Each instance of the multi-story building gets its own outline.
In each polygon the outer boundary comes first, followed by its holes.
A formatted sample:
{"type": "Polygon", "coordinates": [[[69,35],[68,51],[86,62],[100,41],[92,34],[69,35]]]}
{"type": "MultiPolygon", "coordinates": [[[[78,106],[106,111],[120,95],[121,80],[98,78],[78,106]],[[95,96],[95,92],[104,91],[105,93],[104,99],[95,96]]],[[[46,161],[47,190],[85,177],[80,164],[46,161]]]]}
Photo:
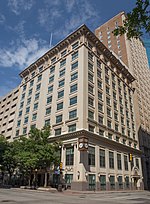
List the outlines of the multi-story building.
{"type": "Polygon", "coordinates": [[[0,135],[6,135],[4,136],[8,139],[6,140],[10,140],[12,136],[14,120],[16,111],[17,104],[18,100],[19,92],[19,87],[17,87],[17,88],[13,90],[8,94],[5,97],[1,98],[0,103],[0,135]]]}
{"type": "MultiPolygon", "coordinates": [[[[129,70],[135,78],[134,87],[135,88],[134,99],[136,119],[136,124],[139,137],[140,141],[144,140],[145,136],[150,138],[150,102],[149,104],[150,98],[150,72],[145,48],[142,41],[139,39],[134,39],[128,40],[126,35],[118,36],[114,36],[112,32],[115,28],[122,25],[125,18],[125,14],[126,13],[122,12],[117,15],[104,24],[97,28],[95,31],[96,36],[113,52],[128,66],[129,70]]],[[[146,142],[141,142],[140,145],[143,152],[143,161],[142,159],[143,165],[143,170],[145,189],[150,189],[150,173],[146,170],[147,162],[150,167],[150,141],[144,148],[143,145],[146,142]]]]}
{"type": "Polygon", "coordinates": [[[125,65],[107,49],[105,45],[84,25],[83,25],[59,43],[19,74],[22,78],[13,132],[13,139],[29,133],[31,125],[40,129],[45,125],[51,125],[51,131],[50,142],[57,140],[64,142],[61,148],[61,160],[63,164],[63,174],[68,184],[70,184],[72,189],[83,190],[91,189],[102,190],[136,189],[138,185],[142,189],[141,153],[139,146],[136,130],[134,111],[133,96],[134,89],[132,88],[132,84],[135,79],[128,70],[128,67],[125,65]]]}

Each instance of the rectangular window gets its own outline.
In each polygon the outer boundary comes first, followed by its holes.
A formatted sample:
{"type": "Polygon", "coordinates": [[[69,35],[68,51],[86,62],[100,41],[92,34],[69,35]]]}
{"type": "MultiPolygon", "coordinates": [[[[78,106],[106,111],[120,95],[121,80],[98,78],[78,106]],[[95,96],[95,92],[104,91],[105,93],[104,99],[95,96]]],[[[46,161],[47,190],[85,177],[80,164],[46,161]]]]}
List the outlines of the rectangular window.
{"type": "Polygon", "coordinates": [[[27,115],[30,111],[30,107],[27,107],[26,109],[26,113],[27,115]]]}
{"type": "Polygon", "coordinates": [[[66,147],[66,166],[69,166],[74,164],[74,147],[66,147]]]}
{"type": "Polygon", "coordinates": [[[67,49],[61,52],[61,57],[65,56],[67,52],[67,49]]]}
{"type": "Polygon", "coordinates": [[[129,189],[130,187],[129,181],[129,177],[127,175],[125,178],[126,189],[129,189]]]}
{"type": "Polygon", "coordinates": [[[46,115],[49,115],[51,112],[51,107],[47,107],[49,108],[46,108],[46,115]]]}
{"type": "Polygon", "coordinates": [[[98,122],[101,124],[103,124],[103,116],[99,115],[98,118],[98,122]]]}
{"type": "Polygon", "coordinates": [[[66,59],[65,59],[61,61],[60,64],[60,68],[66,65],[66,59]]]}
{"type": "Polygon", "coordinates": [[[106,75],[105,78],[105,83],[109,85],[109,79],[106,75]]]}
{"type": "Polygon", "coordinates": [[[28,106],[31,102],[31,97],[27,99],[27,104],[28,106]]]}
{"type": "Polygon", "coordinates": [[[98,111],[103,112],[103,104],[99,103],[98,104],[98,111]]]}
{"type": "Polygon", "coordinates": [[[76,70],[74,69],[78,68],[78,61],[74,62],[76,63],[71,64],[71,71],[76,70]]]}
{"type": "Polygon", "coordinates": [[[57,136],[61,135],[61,128],[57,128],[59,129],[55,129],[55,136],[57,136]]]}
{"type": "Polygon", "coordinates": [[[23,91],[25,91],[27,86],[25,84],[23,87],[23,91]]]}
{"type": "Polygon", "coordinates": [[[93,71],[93,64],[89,62],[88,63],[88,71],[89,69],[92,73],[93,71]]]}
{"type": "Polygon", "coordinates": [[[37,81],[38,82],[42,80],[42,75],[39,75],[37,81]]]}
{"type": "Polygon", "coordinates": [[[76,118],[77,116],[77,110],[72,110],[74,111],[70,111],[69,114],[69,119],[76,118]]]}
{"type": "Polygon", "coordinates": [[[27,124],[28,122],[28,117],[25,117],[24,120],[24,124],[27,124]]]}
{"type": "Polygon", "coordinates": [[[38,103],[35,103],[34,106],[33,110],[37,110],[38,108],[38,103]]]}
{"type": "Polygon", "coordinates": [[[91,125],[89,125],[89,131],[94,133],[94,129],[95,127],[91,125]]]}
{"type": "Polygon", "coordinates": [[[52,85],[48,87],[48,94],[53,92],[53,85],[52,85]]]}
{"type": "Polygon", "coordinates": [[[106,97],[106,104],[110,106],[111,104],[110,98],[106,97]]]}
{"type": "Polygon", "coordinates": [[[79,41],[75,42],[72,46],[72,50],[78,47],[79,43],[79,41]]]}
{"type": "Polygon", "coordinates": [[[97,60],[97,67],[101,69],[101,62],[97,60]]]}
{"type": "Polygon", "coordinates": [[[23,93],[21,99],[22,101],[25,97],[25,93],[23,93]]]}
{"type": "Polygon", "coordinates": [[[100,189],[102,190],[106,190],[106,176],[104,175],[100,175],[100,189]]]}
{"type": "Polygon", "coordinates": [[[28,96],[32,95],[32,90],[34,89],[31,88],[28,93],[28,96]]]}
{"type": "Polygon", "coordinates": [[[55,75],[49,77],[49,83],[52,83],[54,80],[54,76],[55,75]]]}
{"type": "Polygon", "coordinates": [[[72,124],[74,125],[69,125],[68,128],[68,132],[72,132],[76,131],[76,124],[72,124]]]}
{"type": "Polygon", "coordinates": [[[63,102],[59,103],[57,105],[57,110],[59,110],[63,109],[63,102]]]}
{"type": "Polygon", "coordinates": [[[78,58],[78,51],[74,53],[72,55],[72,61],[78,58]]]}
{"type": "Polygon", "coordinates": [[[34,83],[34,80],[30,81],[30,87],[32,87],[34,83]]]}
{"type": "Polygon", "coordinates": [[[55,66],[51,66],[53,67],[50,67],[50,74],[54,73],[55,70],[55,66]]]}
{"type": "Polygon", "coordinates": [[[107,116],[111,117],[111,109],[107,108],[107,116]]]}
{"type": "Polygon", "coordinates": [[[93,147],[89,147],[88,150],[89,151],[88,154],[88,165],[95,166],[95,148],[93,147]]]}
{"type": "Polygon", "coordinates": [[[114,153],[113,152],[109,152],[109,168],[114,169],[114,153]]]}
{"type": "Polygon", "coordinates": [[[94,106],[94,99],[90,97],[88,97],[88,105],[93,106],[94,106]]]}
{"type": "Polygon", "coordinates": [[[88,59],[92,61],[93,61],[93,54],[89,52],[88,53],[88,59]]]}
{"type": "Polygon", "coordinates": [[[101,74],[102,74],[100,70],[98,68],[97,70],[97,77],[100,78],[101,78],[101,74]]]}
{"type": "Polygon", "coordinates": [[[61,77],[65,75],[65,68],[61,70],[60,69],[59,76],[60,77],[61,77]]]}
{"type": "Polygon", "coordinates": [[[37,118],[37,113],[36,113],[32,115],[32,120],[34,120],[34,122],[37,118]]]}
{"type": "Polygon", "coordinates": [[[99,153],[100,157],[100,167],[105,168],[105,150],[101,149],[100,149],[99,153]]]}
{"type": "Polygon", "coordinates": [[[56,57],[54,57],[51,59],[51,63],[52,65],[55,61],[56,63],[56,57]]]}
{"type": "Polygon", "coordinates": [[[123,189],[123,185],[122,176],[118,176],[118,183],[119,189],[123,189]]]}
{"type": "Polygon", "coordinates": [[[23,108],[24,102],[23,100],[20,104],[20,109],[23,108]]]}
{"type": "Polygon", "coordinates": [[[89,110],[88,111],[88,118],[93,119],[94,119],[94,112],[89,110]]]}
{"type": "Polygon", "coordinates": [[[36,91],[39,91],[41,87],[41,84],[38,84],[36,87],[36,91]]]}
{"type": "Polygon", "coordinates": [[[70,105],[73,105],[77,103],[77,96],[76,96],[72,98],[70,98],[70,105]]]}
{"type": "Polygon", "coordinates": [[[110,190],[114,190],[115,188],[115,177],[114,176],[110,176],[109,180],[110,182],[110,190]]]}
{"type": "Polygon", "coordinates": [[[18,117],[21,117],[22,115],[22,111],[23,110],[19,111],[18,117]]]}
{"type": "Polygon", "coordinates": [[[21,120],[18,120],[17,123],[17,127],[20,127],[21,123],[21,120]]]}
{"type": "Polygon", "coordinates": [[[64,95],[64,90],[63,90],[59,92],[58,93],[58,99],[63,97],[64,95]]]}
{"type": "Polygon", "coordinates": [[[16,130],[16,134],[14,135],[19,136],[19,130],[16,130]]]}
{"type": "Polygon", "coordinates": [[[77,84],[75,84],[71,86],[70,89],[70,93],[72,93],[76,91],[77,91],[77,84]]]}
{"type": "Polygon", "coordinates": [[[23,135],[27,133],[27,127],[24,127],[23,130],[23,135]]]}
{"type": "Polygon", "coordinates": [[[62,114],[57,116],[56,117],[56,123],[58,123],[62,122],[62,114]]]}
{"type": "Polygon", "coordinates": [[[93,82],[93,75],[89,73],[88,74],[88,80],[92,82],[93,82]]]}
{"type": "Polygon", "coordinates": [[[43,66],[41,66],[38,68],[39,70],[40,73],[43,69],[43,66]]]}
{"type": "Polygon", "coordinates": [[[35,75],[35,71],[31,73],[31,77],[34,77],[35,75]]]}
{"type": "Polygon", "coordinates": [[[117,164],[118,170],[122,170],[121,155],[122,154],[117,154],[117,164]]]}
{"type": "Polygon", "coordinates": [[[98,91],[98,99],[100,100],[104,99],[102,97],[102,92],[98,91]]]}
{"type": "Polygon", "coordinates": [[[35,94],[35,100],[38,100],[39,99],[40,93],[36,93],[38,94],[35,94]]]}
{"type": "Polygon", "coordinates": [[[109,120],[107,120],[107,125],[110,129],[111,127],[111,121],[109,120]]]}
{"type": "Polygon", "coordinates": [[[124,165],[125,171],[128,171],[128,158],[125,154],[124,156],[124,165]]]}
{"type": "Polygon", "coordinates": [[[58,84],[59,88],[64,86],[65,82],[65,79],[62,80],[58,82],[60,83],[58,84]]]}
{"type": "Polygon", "coordinates": [[[71,75],[71,81],[76,80],[78,77],[78,72],[77,72],[71,75]]]}
{"type": "Polygon", "coordinates": [[[47,99],[47,104],[50,104],[52,101],[52,96],[49,96],[47,99]]]}
{"type": "Polygon", "coordinates": [[[93,85],[92,87],[89,83],[88,86],[88,92],[92,94],[93,94],[93,85]]]}
{"type": "Polygon", "coordinates": [[[45,126],[49,126],[50,124],[50,119],[46,119],[48,120],[45,120],[45,126]]]}
{"type": "Polygon", "coordinates": [[[102,82],[98,80],[97,84],[99,89],[102,89],[102,82]]]}

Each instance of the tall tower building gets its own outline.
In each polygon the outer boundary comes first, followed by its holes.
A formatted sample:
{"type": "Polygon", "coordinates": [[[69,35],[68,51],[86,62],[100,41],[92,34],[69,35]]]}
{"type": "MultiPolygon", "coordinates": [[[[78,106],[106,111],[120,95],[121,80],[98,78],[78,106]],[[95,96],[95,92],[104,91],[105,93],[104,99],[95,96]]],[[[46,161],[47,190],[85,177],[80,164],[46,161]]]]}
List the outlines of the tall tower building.
{"type": "Polygon", "coordinates": [[[118,36],[113,35],[112,31],[119,26],[122,26],[125,18],[125,14],[126,13],[122,12],[117,15],[96,29],[95,32],[96,36],[108,47],[110,51],[114,52],[119,58],[122,61],[128,66],[129,70],[135,78],[134,86],[135,90],[134,95],[134,101],[136,118],[136,122],[140,143],[140,147],[143,152],[143,160],[142,158],[143,166],[143,172],[144,176],[145,189],[150,189],[150,101],[150,73],[146,51],[142,41],[139,39],[134,39],[128,40],[126,35],[118,36]]]}
{"type": "Polygon", "coordinates": [[[64,171],[63,172],[66,182],[72,189],[81,190],[107,190],[136,189],[137,183],[141,184],[141,190],[142,187],[141,153],[136,132],[133,97],[134,90],[132,84],[135,79],[129,71],[127,66],[123,63],[107,49],[105,45],[84,25],[72,33],[28,67],[20,73],[22,80],[19,90],[19,95],[13,127],[12,140],[23,136],[28,136],[31,126],[41,129],[45,125],[50,124],[51,128],[51,135],[49,139],[52,142],[60,139],[63,143],[61,150],[61,160],[64,171]]]}

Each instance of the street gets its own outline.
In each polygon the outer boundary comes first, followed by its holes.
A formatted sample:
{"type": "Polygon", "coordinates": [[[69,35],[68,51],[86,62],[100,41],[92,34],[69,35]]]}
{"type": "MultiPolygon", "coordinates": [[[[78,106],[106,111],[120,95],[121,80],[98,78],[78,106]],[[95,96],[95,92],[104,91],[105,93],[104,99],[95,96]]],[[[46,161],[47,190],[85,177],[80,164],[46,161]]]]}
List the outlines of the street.
{"type": "Polygon", "coordinates": [[[61,192],[63,193],[55,192],[49,192],[32,190],[16,189],[0,189],[0,203],[17,204],[69,204],[78,204],[76,203],[85,204],[128,204],[126,203],[134,204],[150,204],[150,192],[146,191],[126,192],[99,192],[93,193],[95,192],[85,193],[79,192],[77,193],[69,191],[61,192]]]}

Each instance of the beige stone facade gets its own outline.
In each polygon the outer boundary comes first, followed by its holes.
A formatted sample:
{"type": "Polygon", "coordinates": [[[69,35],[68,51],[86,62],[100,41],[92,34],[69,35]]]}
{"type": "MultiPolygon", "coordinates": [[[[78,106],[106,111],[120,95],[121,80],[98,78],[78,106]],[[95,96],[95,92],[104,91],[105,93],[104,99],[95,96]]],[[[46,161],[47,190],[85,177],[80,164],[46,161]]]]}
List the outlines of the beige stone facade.
{"type": "Polygon", "coordinates": [[[17,88],[13,90],[8,94],[4,97],[0,99],[0,134],[5,135],[5,137],[8,139],[6,140],[11,140],[11,138],[13,134],[13,128],[16,111],[16,108],[18,103],[19,89],[19,87],[17,87],[17,88]]]}
{"type": "Polygon", "coordinates": [[[29,133],[31,126],[34,126],[40,129],[47,124],[51,124],[51,132],[50,141],[58,140],[62,140],[63,144],[61,148],[61,160],[63,163],[63,175],[72,189],[89,190],[108,190],[131,189],[136,189],[138,181],[142,187],[141,154],[139,146],[136,128],[134,111],[133,94],[134,90],[132,84],[135,80],[128,70],[128,68],[104,46],[94,34],[84,25],[83,25],[65,39],[59,43],[34,63],[20,73],[22,80],[15,118],[14,126],[12,135],[14,139],[29,133]],[[88,140],[88,151],[80,151],[78,139],[85,136],[88,140]],[[130,163],[128,154],[132,155],[133,159],[130,163]]]}
{"type": "MultiPolygon", "coordinates": [[[[128,66],[130,71],[136,79],[133,86],[135,88],[134,97],[134,104],[136,119],[136,123],[138,134],[140,141],[145,138],[145,135],[147,135],[148,142],[145,148],[142,147],[143,141],[141,144],[141,148],[145,156],[146,151],[146,160],[144,157],[142,158],[148,162],[150,166],[150,125],[150,89],[149,91],[150,83],[150,72],[148,64],[148,61],[145,48],[141,40],[139,39],[135,39],[127,40],[126,35],[119,36],[115,37],[112,32],[117,26],[121,26],[125,18],[125,14],[126,13],[122,12],[117,15],[101,26],[95,30],[95,33],[98,38],[111,50],[128,66]],[[149,149],[148,151],[143,150],[145,149],[149,149]]],[[[145,168],[143,166],[143,173],[145,176],[145,188],[150,190],[150,173],[144,170],[145,168]]]]}

